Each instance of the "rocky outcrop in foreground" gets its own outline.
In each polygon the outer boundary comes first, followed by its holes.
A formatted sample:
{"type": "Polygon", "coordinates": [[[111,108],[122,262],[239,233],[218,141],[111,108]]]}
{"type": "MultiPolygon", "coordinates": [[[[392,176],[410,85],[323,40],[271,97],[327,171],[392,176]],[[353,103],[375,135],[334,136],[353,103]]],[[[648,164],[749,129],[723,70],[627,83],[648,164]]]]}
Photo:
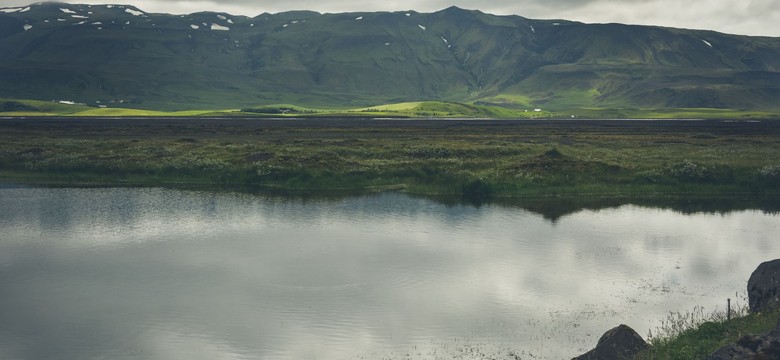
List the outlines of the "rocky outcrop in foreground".
{"type": "Polygon", "coordinates": [[[622,324],[605,333],[599,340],[596,347],[592,350],[578,357],[571,360],[613,360],[630,359],[649,346],[641,336],[628,326],[622,324]]]}
{"type": "Polygon", "coordinates": [[[775,329],[765,334],[759,336],[751,335],[744,336],[735,343],[722,348],[713,353],[707,360],[759,360],[780,359],[780,318],[775,329]]]}
{"type": "Polygon", "coordinates": [[[751,312],[759,312],[774,309],[780,307],[780,259],[761,263],[751,275],[748,281],[748,288],[749,308],[751,312]]]}
{"type": "MultiPolygon", "coordinates": [[[[727,345],[714,353],[706,360],[755,360],[780,359],[780,318],[774,330],[762,335],[745,335],[734,344],[727,345]]],[[[761,263],[750,277],[748,283],[748,299],[750,312],[770,311],[780,307],[780,259],[761,263]]]]}

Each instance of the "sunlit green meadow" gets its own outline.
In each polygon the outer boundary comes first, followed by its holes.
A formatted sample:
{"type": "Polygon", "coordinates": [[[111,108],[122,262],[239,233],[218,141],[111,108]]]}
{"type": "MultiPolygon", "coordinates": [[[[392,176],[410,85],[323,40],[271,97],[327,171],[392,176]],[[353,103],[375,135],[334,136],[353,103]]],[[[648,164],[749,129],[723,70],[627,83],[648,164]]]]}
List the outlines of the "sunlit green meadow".
{"type": "MultiPolygon", "coordinates": [[[[427,118],[514,119],[569,119],[574,118],[589,119],[780,119],[780,111],[736,109],[691,108],[685,109],[666,108],[662,109],[613,108],[582,107],[580,102],[563,99],[555,102],[552,108],[536,108],[530,105],[528,99],[518,95],[498,95],[469,103],[437,101],[424,101],[396,103],[357,108],[341,107],[330,108],[303,106],[292,104],[268,104],[236,109],[199,109],[195,103],[190,110],[179,110],[173,111],[138,108],[137,105],[127,103],[101,105],[105,107],[88,106],[83,104],[65,104],[54,101],[0,99],[0,117],[70,116],[75,117],[199,117],[218,116],[241,117],[247,116],[258,117],[308,117],[427,118]]],[[[573,97],[580,96],[580,93],[573,93],[573,97]]]]}

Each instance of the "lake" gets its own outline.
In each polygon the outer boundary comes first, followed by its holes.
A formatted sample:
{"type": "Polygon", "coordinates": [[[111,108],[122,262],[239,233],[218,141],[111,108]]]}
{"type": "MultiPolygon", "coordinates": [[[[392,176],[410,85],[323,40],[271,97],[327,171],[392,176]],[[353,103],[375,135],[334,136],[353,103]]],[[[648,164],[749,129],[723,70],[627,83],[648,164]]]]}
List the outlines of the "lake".
{"type": "Polygon", "coordinates": [[[747,278],[760,262],[780,257],[780,215],[773,211],[739,208],[701,211],[692,203],[686,210],[621,203],[550,213],[507,204],[470,205],[390,193],[338,198],[283,197],[241,193],[140,188],[40,188],[0,185],[0,359],[452,359],[571,358],[593,347],[603,332],[623,322],[644,336],[657,329],[670,311],[691,312],[702,306],[705,312],[725,309],[727,297],[743,305],[747,278]]]}

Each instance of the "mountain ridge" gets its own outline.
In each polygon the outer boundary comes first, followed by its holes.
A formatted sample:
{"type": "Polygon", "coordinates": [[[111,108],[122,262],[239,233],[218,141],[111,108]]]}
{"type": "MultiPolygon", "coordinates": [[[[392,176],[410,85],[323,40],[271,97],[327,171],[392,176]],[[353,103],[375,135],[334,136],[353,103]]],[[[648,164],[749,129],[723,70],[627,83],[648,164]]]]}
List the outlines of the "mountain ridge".
{"type": "Polygon", "coordinates": [[[158,109],[178,109],[214,106],[221,108],[281,103],[326,106],[364,106],[407,101],[432,100],[490,104],[514,108],[691,108],[780,109],[780,38],[733,35],[712,31],[618,24],[588,24],[564,20],[535,20],[516,15],[498,16],[452,6],[430,14],[411,11],[381,12],[325,13],[294,11],[250,17],[217,12],[203,12],[181,15],[147,13],[131,5],[76,5],[60,3],[39,3],[24,7],[0,9],[0,97],[47,100],[68,99],[92,105],[119,102],[131,106],[158,109]]]}

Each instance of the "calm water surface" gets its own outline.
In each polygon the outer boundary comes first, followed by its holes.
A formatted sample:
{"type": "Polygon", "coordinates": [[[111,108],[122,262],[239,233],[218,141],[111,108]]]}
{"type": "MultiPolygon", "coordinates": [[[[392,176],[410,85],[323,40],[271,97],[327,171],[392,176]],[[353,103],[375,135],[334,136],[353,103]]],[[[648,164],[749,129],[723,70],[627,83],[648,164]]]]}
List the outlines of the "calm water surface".
{"type": "Polygon", "coordinates": [[[629,205],[597,211],[580,211],[552,221],[520,208],[500,206],[450,206],[393,193],[335,200],[284,199],[241,194],[154,189],[52,189],[0,187],[0,359],[450,359],[512,358],[569,358],[593,347],[603,331],[625,322],[643,335],[656,328],[669,311],[691,311],[697,304],[709,311],[724,308],[726,299],[744,293],[747,277],[760,262],[780,257],[780,216],[759,211],[687,214],[629,205]]]}

